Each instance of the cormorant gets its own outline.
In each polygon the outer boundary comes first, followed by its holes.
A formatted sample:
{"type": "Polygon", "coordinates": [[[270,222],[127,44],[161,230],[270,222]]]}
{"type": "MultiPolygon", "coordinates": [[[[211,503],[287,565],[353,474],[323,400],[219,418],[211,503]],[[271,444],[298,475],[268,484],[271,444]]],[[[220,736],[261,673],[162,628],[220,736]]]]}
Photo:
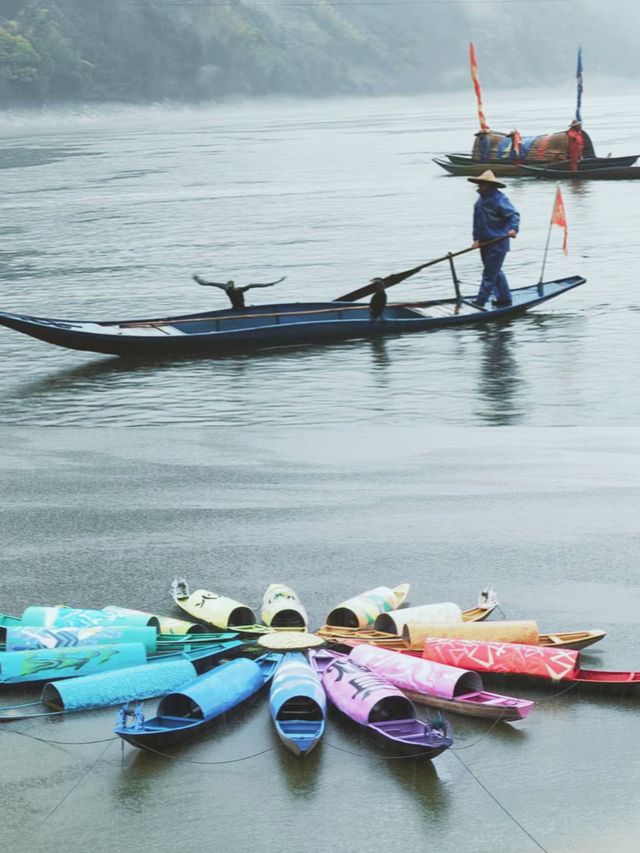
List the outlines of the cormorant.
{"type": "Polygon", "coordinates": [[[376,289],[369,303],[369,311],[371,320],[373,321],[382,317],[387,301],[387,297],[384,279],[380,278],[373,278],[371,284],[375,285],[376,289]]]}
{"type": "Polygon", "coordinates": [[[251,288],[269,287],[284,281],[286,277],[282,277],[276,281],[265,283],[252,283],[238,288],[233,280],[223,283],[207,281],[194,274],[193,279],[199,284],[205,286],[212,286],[217,287],[225,291],[231,303],[232,308],[236,310],[240,310],[245,308],[245,304],[244,293],[251,288]]]}

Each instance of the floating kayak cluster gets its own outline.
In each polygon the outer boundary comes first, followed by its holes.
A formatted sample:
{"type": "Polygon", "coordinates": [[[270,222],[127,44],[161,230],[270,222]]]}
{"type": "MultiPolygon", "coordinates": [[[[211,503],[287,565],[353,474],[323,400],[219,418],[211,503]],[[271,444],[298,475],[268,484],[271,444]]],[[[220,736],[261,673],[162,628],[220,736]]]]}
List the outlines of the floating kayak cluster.
{"type": "Polygon", "coordinates": [[[532,700],[485,690],[482,676],[534,679],[552,684],[561,682],[610,688],[640,683],[640,673],[587,670],[580,666],[579,649],[603,639],[603,630],[540,633],[535,621],[484,620],[499,606],[493,590],[483,590],[475,607],[463,610],[450,601],[405,607],[410,585],[380,586],[343,601],[330,610],[322,627],[311,634],[307,612],[295,591],[283,584],[272,584],[264,593],[259,621],[251,606],[203,588],[191,593],[187,581],[178,577],[170,587],[174,603],[190,617],[189,621],[116,606],[95,610],[64,607],[29,606],[20,617],[0,615],[0,684],[44,683],[39,701],[0,708],[0,720],[7,721],[120,705],[114,732],[135,747],[160,752],[206,731],[216,720],[270,685],[269,706],[275,730],[285,747],[298,756],[305,756],[322,740],[328,703],[395,753],[433,758],[453,745],[453,731],[444,711],[507,722],[523,720],[535,706],[532,700]],[[415,703],[434,709],[427,720],[419,718],[415,703]],[[141,703],[159,696],[159,703],[150,716],[141,703]]]}

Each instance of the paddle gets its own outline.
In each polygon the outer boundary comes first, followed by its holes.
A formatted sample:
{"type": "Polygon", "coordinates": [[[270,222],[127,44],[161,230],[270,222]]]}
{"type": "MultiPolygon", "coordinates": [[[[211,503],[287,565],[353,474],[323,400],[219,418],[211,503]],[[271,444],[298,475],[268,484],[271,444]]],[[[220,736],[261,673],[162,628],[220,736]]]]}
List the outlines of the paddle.
{"type": "MultiPolygon", "coordinates": [[[[507,239],[507,235],[505,235],[485,242],[476,247],[472,246],[462,250],[453,253],[449,253],[441,257],[429,261],[409,270],[396,274],[390,275],[382,279],[385,289],[401,282],[411,276],[430,266],[446,261],[451,262],[451,259],[477,249],[492,245],[505,239],[507,239]]],[[[376,289],[376,284],[370,283],[333,300],[337,302],[351,302],[366,296],[373,294],[376,289]]]]}

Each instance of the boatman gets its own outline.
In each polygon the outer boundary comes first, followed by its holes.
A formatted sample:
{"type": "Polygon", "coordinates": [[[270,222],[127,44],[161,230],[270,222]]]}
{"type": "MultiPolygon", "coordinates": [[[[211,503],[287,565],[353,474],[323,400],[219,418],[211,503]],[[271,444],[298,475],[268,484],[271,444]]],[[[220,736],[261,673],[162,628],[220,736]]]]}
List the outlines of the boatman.
{"type": "Polygon", "coordinates": [[[567,142],[567,153],[570,164],[570,171],[577,171],[579,162],[582,159],[584,146],[584,139],[582,131],[582,124],[578,119],[572,120],[569,128],[566,132],[568,137],[567,142]]]}
{"type": "Polygon", "coordinates": [[[284,281],[286,277],[282,277],[276,281],[265,283],[252,283],[242,287],[237,287],[233,280],[223,283],[206,281],[194,274],[193,279],[199,284],[205,286],[211,286],[219,288],[225,291],[231,303],[232,308],[236,310],[240,310],[245,308],[245,304],[244,293],[251,288],[269,287],[284,281]]]}
{"type": "Polygon", "coordinates": [[[481,244],[502,237],[506,238],[480,249],[483,265],[483,275],[478,295],[473,302],[481,308],[491,296],[496,295],[491,304],[495,307],[507,307],[513,303],[507,280],[501,269],[509,248],[510,239],[514,239],[519,231],[520,216],[506,196],[499,190],[506,186],[499,182],[491,170],[487,170],[478,177],[471,177],[467,180],[476,184],[479,197],[474,205],[473,226],[473,247],[478,248],[481,244]]]}

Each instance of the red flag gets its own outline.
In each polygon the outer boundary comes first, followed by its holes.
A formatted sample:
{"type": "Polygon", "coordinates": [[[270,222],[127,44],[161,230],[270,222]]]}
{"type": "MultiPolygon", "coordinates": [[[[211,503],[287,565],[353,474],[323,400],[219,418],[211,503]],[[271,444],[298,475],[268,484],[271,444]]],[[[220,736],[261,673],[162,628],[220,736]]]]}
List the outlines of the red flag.
{"type": "Polygon", "coordinates": [[[564,236],[562,249],[565,255],[568,254],[568,230],[564,202],[559,185],[557,188],[551,220],[551,225],[556,225],[564,229],[564,236]]]}
{"type": "Polygon", "coordinates": [[[481,130],[488,133],[489,129],[483,110],[482,97],[474,45],[470,42],[470,65],[471,75],[474,86],[477,102],[478,114],[481,130]]]}

